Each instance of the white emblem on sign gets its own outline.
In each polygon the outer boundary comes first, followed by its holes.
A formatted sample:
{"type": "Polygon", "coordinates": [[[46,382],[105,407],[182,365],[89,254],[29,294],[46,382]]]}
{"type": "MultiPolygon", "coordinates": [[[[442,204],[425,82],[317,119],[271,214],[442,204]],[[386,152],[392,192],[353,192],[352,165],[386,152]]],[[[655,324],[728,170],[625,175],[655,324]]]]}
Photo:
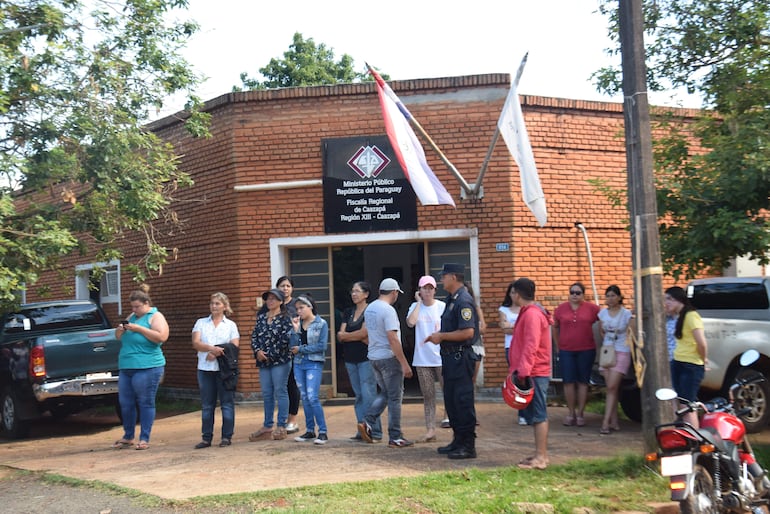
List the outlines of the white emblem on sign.
{"type": "Polygon", "coordinates": [[[368,178],[377,177],[391,161],[384,153],[375,146],[366,146],[359,149],[346,163],[362,178],[368,178]]]}

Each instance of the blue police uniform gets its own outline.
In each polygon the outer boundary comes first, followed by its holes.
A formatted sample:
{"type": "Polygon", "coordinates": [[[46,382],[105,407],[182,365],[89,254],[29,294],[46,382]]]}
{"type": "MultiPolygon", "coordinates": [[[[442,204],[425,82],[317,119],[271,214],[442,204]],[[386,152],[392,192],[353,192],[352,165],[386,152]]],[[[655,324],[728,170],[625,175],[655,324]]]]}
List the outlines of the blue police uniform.
{"type": "MultiPolygon", "coordinates": [[[[454,434],[453,442],[440,453],[448,453],[450,458],[462,458],[475,457],[475,437],[476,415],[475,410],[473,376],[476,359],[471,347],[473,336],[465,341],[441,342],[442,373],[444,382],[444,398],[445,406],[454,434]]],[[[474,328],[474,336],[478,329],[478,322],[475,303],[472,297],[465,287],[461,287],[446,299],[446,307],[441,319],[441,332],[451,332],[468,328],[474,328]]]]}

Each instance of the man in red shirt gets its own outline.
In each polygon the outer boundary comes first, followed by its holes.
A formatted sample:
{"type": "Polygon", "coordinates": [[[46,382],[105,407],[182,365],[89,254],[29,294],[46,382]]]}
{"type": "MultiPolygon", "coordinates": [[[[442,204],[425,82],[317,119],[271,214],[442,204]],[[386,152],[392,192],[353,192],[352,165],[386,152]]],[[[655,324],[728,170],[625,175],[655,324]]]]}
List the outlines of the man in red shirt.
{"type": "Polygon", "coordinates": [[[547,444],[549,428],[546,405],[546,398],[551,376],[551,361],[552,349],[550,327],[552,323],[548,312],[534,300],[536,286],[534,282],[527,278],[518,278],[512,286],[513,302],[521,308],[514,329],[509,355],[510,361],[509,372],[517,371],[520,384],[526,383],[529,376],[534,386],[534,393],[531,403],[519,413],[534,428],[535,444],[535,455],[521,460],[517,465],[524,469],[545,469],[548,464],[547,444]]]}

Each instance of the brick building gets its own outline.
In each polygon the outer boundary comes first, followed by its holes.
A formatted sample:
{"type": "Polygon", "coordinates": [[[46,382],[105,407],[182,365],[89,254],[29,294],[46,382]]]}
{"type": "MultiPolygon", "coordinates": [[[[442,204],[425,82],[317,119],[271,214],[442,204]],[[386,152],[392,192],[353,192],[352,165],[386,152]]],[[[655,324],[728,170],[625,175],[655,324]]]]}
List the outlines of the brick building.
{"type": "MultiPolygon", "coordinates": [[[[186,134],[177,116],[151,123],[150,128],[176,146],[183,169],[193,176],[195,187],[179,191],[177,209],[186,229],[164,243],[178,250],[177,259],[165,266],[163,274],[148,281],[154,301],[170,322],[171,338],[163,347],[168,360],[165,387],[197,391],[190,332],[196,318],[207,315],[209,294],[219,290],[230,296],[242,337],[240,393],[245,399],[256,395],[260,385],[249,346],[257,298],[283,274],[295,278],[295,293],[310,291],[319,302],[322,315],[333,324],[330,314],[348,307],[348,290],[354,280],[365,279],[375,287],[384,276],[397,277],[405,292],[396,307],[404,317],[421,274],[437,274],[444,262],[464,262],[488,323],[481,387],[497,389],[506,373],[497,309],[512,278],[527,276],[537,281],[537,298],[550,310],[567,299],[568,287],[574,280],[585,283],[590,302],[610,284],[618,284],[632,305],[631,246],[625,208],[614,206],[587,181],[602,178],[613,188],[626,188],[622,104],[523,96],[521,102],[549,212],[548,224],[541,229],[522,201],[518,169],[501,139],[494,148],[483,183],[483,198],[461,199],[461,187],[437,155],[424,144],[429,163],[458,206],[422,206],[406,191],[399,195],[377,190],[376,208],[356,211],[357,201],[372,196],[370,186],[402,184],[403,176],[387,141],[375,86],[371,83],[225,94],[206,103],[212,117],[211,138],[195,139],[186,134]],[[391,163],[367,177],[348,162],[360,151],[373,151],[391,163]],[[592,291],[587,246],[576,222],[584,225],[590,240],[597,291],[592,291]],[[356,215],[372,213],[370,225],[356,215]],[[380,213],[398,213],[382,220],[375,220],[380,213]]],[[[391,86],[467,182],[474,183],[484,161],[511,81],[507,73],[391,82],[391,86]]],[[[126,302],[132,283],[120,270],[121,263],[111,263],[113,272],[101,284],[102,301],[114,317],[128,311],[121,302],[126,302]]],[[[345,395],[350,389],[333,340],[325,380],[328,395],[345,395]]],[[[401,325],[406,349],[414,344],[412,331],[401,325]]],[[[415,378],[407,383],[407,393],[419,391],[415,378]]],[[[77,294],[84,294],[82,275],[76,282],[77,294]]],[[[69,262],[87,270],[87,259],[69,262]]],[[[128,254],[124,262],[135,262],[140,253],[128,254]]]]}

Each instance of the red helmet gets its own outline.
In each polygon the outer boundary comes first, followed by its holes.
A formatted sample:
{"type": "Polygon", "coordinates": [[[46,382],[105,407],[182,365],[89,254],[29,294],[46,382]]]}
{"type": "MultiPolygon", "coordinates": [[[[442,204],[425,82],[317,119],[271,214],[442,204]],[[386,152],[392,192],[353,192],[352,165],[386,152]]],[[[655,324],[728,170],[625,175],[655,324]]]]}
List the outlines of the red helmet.
{"type": "Polygon", "coordinates": [[[526,383],[524,388],[517,386],[518,378],[518,372],[514,370],[506,379],[502,387],[502,395],[505,402],[512,408],[521,410],[527,407],[530,403],[534,395],[534,389],[532,381],[530,377],[526,377],[526,383]]]}

